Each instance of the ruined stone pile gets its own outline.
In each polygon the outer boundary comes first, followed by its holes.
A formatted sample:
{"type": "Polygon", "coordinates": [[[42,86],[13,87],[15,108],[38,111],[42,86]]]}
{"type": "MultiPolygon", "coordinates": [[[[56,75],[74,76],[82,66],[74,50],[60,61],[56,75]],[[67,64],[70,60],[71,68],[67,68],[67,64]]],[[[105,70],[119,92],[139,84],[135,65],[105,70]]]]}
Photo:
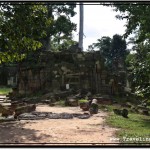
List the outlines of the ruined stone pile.
{"type": "Polygon", "coordinates": [[[87,119],[91,116],[88,114],[74,114],[64,113],[60,113],[44,112],[33,112],[29,113],[25,113],[18,116],[18,120],[32,120],[47,119],[73,119],[75,117],[81,119],[87,119]]]}

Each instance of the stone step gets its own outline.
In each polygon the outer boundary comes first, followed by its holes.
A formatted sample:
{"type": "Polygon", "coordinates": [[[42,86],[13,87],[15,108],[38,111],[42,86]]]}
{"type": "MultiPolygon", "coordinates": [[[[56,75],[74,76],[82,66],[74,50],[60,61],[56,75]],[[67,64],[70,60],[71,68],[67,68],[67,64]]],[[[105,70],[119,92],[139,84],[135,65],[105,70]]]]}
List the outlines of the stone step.
{"type": "Polygon", "coordinates": [[[4,98],[6,99],[0,99],[0,101],[10,101],[10,99],[8,98],[4,98]]]}
{"type": "Polygon", "coordinates": [[[11,103],[11,101],[0,101],[0,103],[11,103]]]}
{"type": "Polygon", "coordinates": [[[6,95],[0,95],[0,99],[5,99],[6,97],[6,95]]]}
{"type": "Polygon", "coordinates": [[[6,101],[10,99],[8,98],[0,98],[1,102],[2,100],[6,101]]]}
{"type": "Polygon", "coordinates": [[[11,103],[1,103],[2,106],[11,106],[11,103]]]}

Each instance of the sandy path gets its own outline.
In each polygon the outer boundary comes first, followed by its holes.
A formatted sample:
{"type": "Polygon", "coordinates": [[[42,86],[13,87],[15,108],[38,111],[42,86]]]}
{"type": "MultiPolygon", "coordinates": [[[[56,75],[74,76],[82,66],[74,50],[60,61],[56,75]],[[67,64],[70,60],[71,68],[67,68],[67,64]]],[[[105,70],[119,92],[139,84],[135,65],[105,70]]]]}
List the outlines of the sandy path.
{"type": "MultiPolygon", "coordinates": [[[[33,120],[24,120],[6,123],[0,123],[0,143],[36,143],[40,144],[49,143],[53,144],[62,143],[81,143],[79,144],[86,143],[95,143],[99,144],[115,142],[110,140],[110,138],[114,137],[114,133],[115,133],[117,129],[106,126],[104,122],[107,115],[107,114],[108,113],[99,111],[99,113],[94,115],[88,119],[80,119],[76,118],[70,119],[55,119],[33,120]]],[[[50,107],[46,105],[39,105],[36,110],[38,111],[47,112],[53,112],[60,113],[64,112],[71,113],[83,113],[79,107],[50,107]]]]}

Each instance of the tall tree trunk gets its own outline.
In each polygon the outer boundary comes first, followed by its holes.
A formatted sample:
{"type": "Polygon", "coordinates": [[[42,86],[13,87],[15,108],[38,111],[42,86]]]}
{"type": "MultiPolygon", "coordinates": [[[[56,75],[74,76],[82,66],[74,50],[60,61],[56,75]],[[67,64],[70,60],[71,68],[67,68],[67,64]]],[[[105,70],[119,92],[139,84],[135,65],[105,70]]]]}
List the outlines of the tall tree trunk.
{"type": "Polygon", "coordinates": [[[8,70],[4,63],[2,64],[0,70],[1,68],[0,73],[0,85],[2,85],[6,86],[7,84],[8,74],[8,70]]]}
{"type": "MultiPolygon", "coordinates": [[[[51,49],[51,39],[50,30],[49,28],[47,32],[46,45],[46,51],[52,50],[51,49]]],[[[49,18],[53,17],[52,10],[53,10],[52,5],[47,4],[48,14],[47,18],[48,17],[49,18]]]]}
{"type": "Polygon", "coordinates": [[[51,36],[47,37],[46,42],[46,51],[50,51],[51,49],[51,37],[49,37],[51,36]]]}
{"type": "Polygon", "coordinates": [[[83,23],[84,19],[83,14],[83,2],[81,2],[80,5],[80,21],[79,34],[79,47],[82,51],[83,49],[83,23]]]}

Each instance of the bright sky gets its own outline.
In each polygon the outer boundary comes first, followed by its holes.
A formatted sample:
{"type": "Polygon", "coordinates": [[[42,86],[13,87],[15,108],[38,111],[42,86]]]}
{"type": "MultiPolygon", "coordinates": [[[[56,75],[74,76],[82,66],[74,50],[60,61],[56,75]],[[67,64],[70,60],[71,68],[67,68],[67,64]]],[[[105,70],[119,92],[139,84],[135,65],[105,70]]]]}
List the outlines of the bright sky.
{"type": "MultiPolygon", "coordinates": [[[[86,50],[87,50],[88,46],[93,43],[95,42],[103,36],[108,36],[112,37],[115,34],[123,35],[125,32],[125,26],[124,26],[126,21],[124,20],[119,20],[114,17],[120,12],[115,12],[112,7],[108,7],[100,5],[84,5],[84,34],[85,36],[83,40],[83,49],[86,50]]],[[[77,24],[77,32],[74,33],[74,40],[78,41],[79,25],[79,6],[78,4],[75,10],[77,13],[71,20],[77,24]]]]}

